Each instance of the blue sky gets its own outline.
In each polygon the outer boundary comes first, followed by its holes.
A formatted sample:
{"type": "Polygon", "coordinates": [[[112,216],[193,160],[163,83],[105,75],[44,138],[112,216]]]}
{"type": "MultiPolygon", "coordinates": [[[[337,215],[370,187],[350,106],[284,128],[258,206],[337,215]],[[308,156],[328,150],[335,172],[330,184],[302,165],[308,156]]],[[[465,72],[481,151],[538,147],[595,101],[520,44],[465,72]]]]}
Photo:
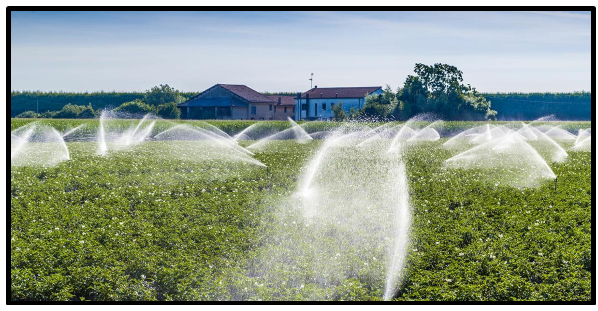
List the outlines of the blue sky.
{"type": "Polygon", "coordinates": [[[394,89],[402,84],[417,62],[429,64],[440,62],[454,65],[464,72],[464,79],[480,91],[517,91],[521,92],[544,91],[561,92],[591,89],[591,17],[589,12],[11,12],[11,90],[118,91],[144,91],[155,85],[166,83],[183,91],[201,91],[217,83],[244,84],[259,91],[304,91],[309,89],[309,75],[314,72],[314,84],[321,87],[342,86],[370,86],[390,84],[394,89]]]}

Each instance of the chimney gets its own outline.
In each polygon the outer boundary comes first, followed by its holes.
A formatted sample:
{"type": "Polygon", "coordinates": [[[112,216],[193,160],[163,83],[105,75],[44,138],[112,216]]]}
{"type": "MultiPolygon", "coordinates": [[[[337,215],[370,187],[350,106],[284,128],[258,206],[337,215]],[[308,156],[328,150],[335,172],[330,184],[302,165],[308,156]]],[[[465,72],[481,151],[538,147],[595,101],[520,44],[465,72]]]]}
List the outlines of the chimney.
{"type": "Polygon", "coordinates": [[[336,98],[338,98],[338,93],[336,93],[336,98]]]}
{"type": "Polygon", "coordinates": [[[323,96],[323,93],[320,94],[322,99],[323,96]]]}
{"type": "Polygon", "coordinates": [[[314,88],[317,89],[318,86],[316,84],[314,88]]]}

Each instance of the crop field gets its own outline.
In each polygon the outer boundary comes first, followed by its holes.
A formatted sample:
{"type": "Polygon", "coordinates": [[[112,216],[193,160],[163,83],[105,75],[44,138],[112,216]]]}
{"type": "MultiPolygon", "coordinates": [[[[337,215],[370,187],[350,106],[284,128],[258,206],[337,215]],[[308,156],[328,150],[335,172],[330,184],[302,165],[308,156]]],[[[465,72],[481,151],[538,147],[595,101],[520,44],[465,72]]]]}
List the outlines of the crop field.
{"type": "MultiPolygon", "coordinates": [[[[272,139],[255,146],[257,139],[238,140],[233,145],[228,138],[195,139],[205,130],[189,127],[196,126],[234,136],[255,123],[242,121],[178,122],[161,121],[143,126],[136,120],[43,120],[37,123],[39,129],[54,128],[47,133],[63,133],[82,125],[72,138],[23,143],[18,131],[32,121],[14,118],[10,124],[20,153],[14,155],[11,135],[10,246],[11,301],[233,300],[359,300],[436,301],[590,301],[592,294],[592,150],[574,148],[574,140],[556,140],[566,159],[551,158],[553,143],[529,142],[544,162],[519,170],[489,165],[482,167],[447,166],[446,161],[465,151],[465,147],[445,148],[447,142],[458,133],[486,123],[466,122],[443,122],[439,139],[400,144],[398,153],[386,152],[393,139],[381,135],[370,143],[365,136],[323,136],[319,139],[272,139]],[[52,153],[64,143],[65,159],[40,165],[29,165],[42,157],[61,158],[52,153]],[[541,176],[524,186],[521,181],[539,170],[544,163],[556,178],[541,176]],[[125,143],[109,135],[135,128],[125,143]],[[50,153],[40,153],[41,145],[55,143],[50,153]],[[106,136],[105,154],[97,138],[106,136]],[[146,128],[145,136],[135,136],[146,128]]],[[[264,137],[299,126],[273,120],[254,127],[256,135],[264,137]]],[[[315,122],[301,125],[307,133],[329,133],[344,125],[335,123],[315,122]]],[[[591,122],[560,122],[559,126],[573,135],[592,127],[591,122]]],[[[360,124],[352,126],[373,128],[381,124],[360,124]]]]}

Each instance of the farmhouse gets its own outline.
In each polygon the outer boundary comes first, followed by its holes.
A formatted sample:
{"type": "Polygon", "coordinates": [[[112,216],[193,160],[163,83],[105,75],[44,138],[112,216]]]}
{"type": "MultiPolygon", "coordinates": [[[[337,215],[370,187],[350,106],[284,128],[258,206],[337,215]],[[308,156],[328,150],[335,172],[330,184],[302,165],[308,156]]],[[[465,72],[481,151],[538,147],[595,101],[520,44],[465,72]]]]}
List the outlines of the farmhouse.
{"type": "Polygon", "coordinates": [[[296,96],[276,95],[268,95],[268,97],[275,101],[274,109],[274,113],[273,120],[287,120],[288,117],[295,120],[295,100],[296,96]]]}
{"type": "Polygon", "coordinates": [[[275,117],[275,106],[283,106],[277,99],[262,94],[244,85],[221,84],[217,84],[202,92],[177,106],[181,109],[183,119],[223,119],[246,120],[273,120],[275,117]]]}
{"type": "Polygon", "coordinates": [[[321,88],[315,87],[297,96],[295,103],[295,120],[299,120],[303,119],[310,120],[316,120],[327,119],[335,116],[331,109],[336,105],[341,106],[345,112],[349,112],[351,108],[360,109],[365,105],[365,97],[372,94],[383,94],[382,86],[366,87],[341,87],[321,88]]]}

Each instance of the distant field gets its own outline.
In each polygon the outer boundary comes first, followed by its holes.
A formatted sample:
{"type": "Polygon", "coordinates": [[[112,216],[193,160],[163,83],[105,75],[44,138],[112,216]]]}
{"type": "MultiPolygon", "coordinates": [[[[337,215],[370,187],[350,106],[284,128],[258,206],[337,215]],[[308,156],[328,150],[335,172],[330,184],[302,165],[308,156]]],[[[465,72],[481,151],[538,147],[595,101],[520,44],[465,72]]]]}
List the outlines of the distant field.
{"type": "MultiPolygon", "coordinates": [[[[384,294],[388,255],[383,249],[372,249],[372,256],[361,256],[358,242],[344,246],[339,261],[342,278],[321,275],[322,267],[315,266],[313,257],[284,256],[285,241],[295,241],[299,244],[317,243],[331,249],[339,246],[334,234],[349,229],[356,237],[373,236],[378,228],[369,226],[363,232],[335,225],[323,227],[321,235],[311,235],[310,223],[289,210],[298,199],[295,194],[310,162],[325,143],[318,138],[301,144],[293,140],[276,141],[250,156],[269,168],[233,158],[208,143],[148,141],[124,150],[98,155],[98,142],[90,141],[66,140],[71,159],[52,167],[11,166],[11,262],[11,300],[97,300],[381,300],[384,294]],[[277,260],[266,267],[258,265],[271,256],[277,260]]],[[[570,155],[565,162],[548,164],[558,178],[557,189],[551,179],[534,188],[519,188],[485,183],[478,170],[446,170],[442,162],[463,150],[448,150],[441,147],[448,137],[435,141],[422,142],[406,148],[402,155],[406,168],[412,217],[410,240],[399,290],[392,298],[398,300],[466,301],[527,300],[552,301],[590,301],[592,285],[592,152],[571,151],[572,142],[558,142],[570,155]]],[[[369,169],[383,164],[373,157],[375,149],[356,149],[348,144],[340,154],[349,158],[357,154],[364,156],[351,167],[361,176],[366,176],[369,169]]],[[[38,120],[62,132],[83,124],[81,137],[96,137],[99,120],[38,120]]],[[[249,121],[206,121],[233,136],[255,122],[249,121]]],[[[454,134],[484,122],[446,122],[439,131],[442,136],[454,134]]],[[[310,133],[337,128],[342,124],[330,122],[311,122],[304,127],[310,133]]],[[[561,127],[576,135],[578,129],[592,128],[591,122],[564,122],[561,127]]],[[[264,131],[279,131],[290,127],[288,122],[264,121],[264,131]]],[[[135,125],[137,120],[113,120],[110,126],[126,128],[135,125]]],[[[33,121],[29,119],[11,119],[11,131],[33,121]]],[[[153,129],[154,135],[173,124],[160,120],[153,129]]],[[[347,174],[354,171],[332,165],[327,171],[347,174]]],[[[255,141],[240,141],[239,146],[247,147],[255,141]]],[[[174,121],[204,126],[200,121],[174,121]]]]}

